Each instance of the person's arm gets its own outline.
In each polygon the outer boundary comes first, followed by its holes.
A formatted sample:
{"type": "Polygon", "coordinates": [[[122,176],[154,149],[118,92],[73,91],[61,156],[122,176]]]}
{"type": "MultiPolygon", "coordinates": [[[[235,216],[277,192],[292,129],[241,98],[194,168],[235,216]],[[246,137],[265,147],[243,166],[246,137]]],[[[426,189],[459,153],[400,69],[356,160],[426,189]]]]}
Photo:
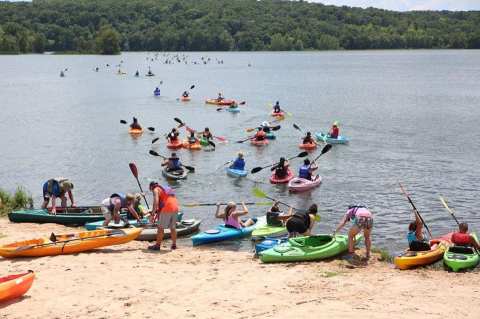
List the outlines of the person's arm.
{"type": "Polygon", "coordinates": [[[278,216],[278,219],[282,221],[286,221],[294,215],[293,210],[293,208],[289,208],[289,210],[287,214],[283,214],[278,216]]]}
{"type": "Polygon", "coordinates": [[[218,203],[217,202],[216,208],[215,217],[221,219],[223,219],[225,215],[224,216],[224,212],[221,212],[220,209],[221,205],[218,203]]]}
{"type": "Polygon", "coordinates": [[[164,160],[161,165],[162,167],[168,165],[168,160],[164,160]]]}
{"type": "Polygon", "coordinates": [[[345,225],[347,221],[347,215],[345,214],[342,219],[340,223],[337,227],[335,231],[335,233],[339,232],[345,225]]]}
{"type": "Polygon", "coordinates": [[[75,204],[73,194],[71,190],[69,190],[68,193],[69,198],[71,202],[71,207],[75,207],[75,204]]]}
{"type": "Polygon", "coordinates": [[[418,214],[415,211],[416,232],[415,230],[416,236],[416,238],[419,240],[423,240],[423,224],[418,214]]]}
{"type": "Polygon", "coordinates": [[[240,203],[242,204],[242,209],[243,209],[242,211],[238,211],[238,210],[233,213],[233,215],[237,217],[247,215],[249,212],[247,207],[244,202],[240,203]]]}

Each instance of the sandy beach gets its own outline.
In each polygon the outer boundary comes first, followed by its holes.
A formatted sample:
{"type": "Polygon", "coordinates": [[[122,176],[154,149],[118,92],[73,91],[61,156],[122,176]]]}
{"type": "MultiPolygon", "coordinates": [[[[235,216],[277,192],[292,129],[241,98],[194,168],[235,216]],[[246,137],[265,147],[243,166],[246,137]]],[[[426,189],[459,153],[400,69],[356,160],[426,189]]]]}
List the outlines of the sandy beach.
{"type": "MultiPolygon", "coordinates": [[[[454,274],[442,270],[428,269],[401,271],[394,269],[392,265],[377,260],[375,255],[366,267],[354,267],[342,260],[333,260],[325,262],[264,265],[250,253],[220,250],[213,247],[196,248],[181,246],[175,251],[170,251],[168,242],[161,253],[153,253],[146,250],[146,243],[134,241],[124,245],[106,248],[82,254],[30,259],[0,259],[1,275],[24,272],[29,269],[34,270],[37,276],[33,286],[23,298],[0,307],[0,318],[182,318],[284,318],[321,317],[338,318],[350,316],[361,318],[478,318],[480,311],[478,300],[480,289],[480,276],[477,272],[454,274]]],[[[13,224],[3,217],[0,221],[0,244],[47,235],[51,232],[69,232],[82,230],[50,224],[13,224]]]]}

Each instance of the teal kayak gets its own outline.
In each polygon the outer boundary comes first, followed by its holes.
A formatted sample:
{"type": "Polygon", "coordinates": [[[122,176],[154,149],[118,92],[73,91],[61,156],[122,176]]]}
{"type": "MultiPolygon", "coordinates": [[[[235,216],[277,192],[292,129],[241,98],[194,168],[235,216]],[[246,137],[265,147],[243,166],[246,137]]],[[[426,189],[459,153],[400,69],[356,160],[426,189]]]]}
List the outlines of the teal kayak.
{"type": "MultiPolygon", "coordinates": [[[[334,237],[330,235],[316,235],[312,236],[291,238],[286,242],[275,246],[275,247],[265,250],[260,253],[260,257],[261,261],[266,263],[277,262],[292,262],[307,261],[320,260],[336,256],[347,251],[348,247],[348,236],[344,235],[337,235],[334,237]]],[[[357,241],[361,239],[361,235],[357,236],[357,241]]]]}
{"type": "Polygon", "coordinates": [[[233,108],[228,107],[224,109],[227,111],[233,113],[239,113],[240,111],[240,109],[238,107],[234,108],[233,108]]]}
{"type": "Polygon", "coordinates": [[[318,141],[322,141],[329,144],[346,144],[350,141],[349,140],[347,137],[339,135],[337,138],[332,138],[327,134],[325,134],[321,132],[317,132],[316,134],[315,132],[315,137],[316,137],[318,141]]]}
{"type": "MultiPolygon", "coordinates": [[[[480,262],[480,257],[478,253],[471,247],[459,246],[449,246],[445,252],[443,258],[444,264],[450,269],[456,272],[463,270],[475,268],[480,262]]],[[[478,241],[476,235],[472,234],[473,237],[478,241]]]]}
{"type": "MultiPolygon", "coordinates": [[[[103,227],[103,220],[101,221],[91,222],[85,224],[85,228],[90,231],[91,230],[95,230],[99,228],[103,227]]],[[[148,224],[149,222],[147,218],[145,218],[141,220],[141,224],[138,223],[137,220],[131,219],[128,220],[129,225],[136,227],[148,224]]],[[[119,223],[116,223],[112,220],[107,226],[107,227],[116,228],[121,228],[125,227],[125,222],[121,219],[119,223]]],[[[183,212],[179,212],[178,214],[177,212],[177,222],[181,222],[183,218],[183,212]]]]}
{"type": "Polygon", "coordinates": [[[272,132],[268,132],[270,133],[266,133],[266,138],[270,140],[272,140],[276,139],[276,137],[274,133],[272,132]]]}
{"type": "Polygon", "coordinates": [[[228,175],[232,177],[243,177],[247,176],[248,172],[245,170],[241,170],[229,168],[227,166],[226,170],[227,174],[228,175]]]}

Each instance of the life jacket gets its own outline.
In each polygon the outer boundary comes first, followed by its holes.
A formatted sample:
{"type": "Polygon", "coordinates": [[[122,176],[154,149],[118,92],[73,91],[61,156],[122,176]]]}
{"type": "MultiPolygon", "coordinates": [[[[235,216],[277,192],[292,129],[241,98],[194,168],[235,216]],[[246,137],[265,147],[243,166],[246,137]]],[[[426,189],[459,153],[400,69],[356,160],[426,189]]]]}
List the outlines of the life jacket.
{"type": "Polygon", "coordinates": [[[112,201],[113,198],[119,198],[121,202],[121,208],[125,208],[127,207],[126,202],[127,202],[125,194],[121,193],[115,193],[110,196],[110,204],[108,208],[111,211],[113,211],[115,206],[112,201]]]}
{"type": "Polygon", "coordinates": [[[310,215],[306,212],[295,212],[292,218],[296,218],[300,220],[304,223],[304,225],[307,229],[310,228],[310,222],[311,224],[310,215]]]}
{"type": "Polygon", "coordinates": [[[337,127],[332,127],[330,134],[331,137],[334,138],[338,138],[339,132],[339,128],[337,127]]]}
{"type": "Polygon", "coordinates": [[[459,245],[466,246],[471,245],[471,238],[469,234],[467,233],[463,233],[457,232],[452,235],[452,241],[455,245],[459,245]]]}
{"type": "Polygon", "coordinates": [[[174,170],[178,170],[181,169],[181,165],[179,164],[181,164],[179,158],[170,158],[169,161],[169,166],[171,167],[168,167],[174,170]]]}
{"type": "Polygon", "coordinates": [[[308,165],[302,165],[299,170],[299,177],[302,178],[307,179],[311,179],[310,166],[308,165]]]}
{"type": "Polygon", "coordinates": [[[233,169],[244,170],[245,166],[245,162],[244,159],[241,158],[237,158],[234,162],[231,168],[233,169]]]}
{"type": "Polygon", "coordinates": [[[160,190],[158,201],[159,205],[158,210],[159,208],[159,211],[164,207],[166,202],[168,199],[168,197],[175,197],[175,191],[171,187],[167,186],[164,187],[157,184],[152,190],[152,193],[155,189],[159,188],[160,190]]]}

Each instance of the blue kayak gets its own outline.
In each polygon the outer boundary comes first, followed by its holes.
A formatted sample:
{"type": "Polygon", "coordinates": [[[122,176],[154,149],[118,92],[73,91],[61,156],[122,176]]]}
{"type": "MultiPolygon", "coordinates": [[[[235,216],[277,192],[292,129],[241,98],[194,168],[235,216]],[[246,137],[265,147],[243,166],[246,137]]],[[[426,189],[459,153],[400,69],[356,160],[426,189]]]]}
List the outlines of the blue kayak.
{"type": "Polygon", "coordinates": [[[228,175],[232,177],[243,177],[247,176],[248,172],[246,170],[242,170],[234,169],[227,167],[226,169],[227,175],[228,175]]]}
{"type": "Polygon", "coordinates": [[[288,240],[288,237],[284,236],[286,237],[276,238],[271,238],[267,237],[266,239],[259,243],[255,244],[255,253],[257,254],[261,252],[262,251],[275,247],[275,246],[285,242],[288,240]]]}
{"type": "Polygon", "coordinates": [[[205,231],[191,237],[193,246],[228,240],[236,239],[244,237],[250,236],[254,229],[259,226],[266,224],[266,217],[259,217],[254,225],[246,227],[240,229],[225,227],[225,224],[220,225],[213,229],[205,231]]]}
{"type": "Polygon", "coordinates": [[[240,110],[237,106],[237,108],[231,108],[227,107],[226,110],[226,111],[234,113],[236,113],[240,112],[240,110]]]}
{"type": "Polygon", "coordinates": [[[276,137],[273,132],[268,132],[270,133],[266,133],[266,138],[270,140],[272,140],[276,139],[276,137]]]}
{"type": "MultiPolygon", "coordinates": [[[[85,228],[90,231],[91,230],[95,230],[99,228],[103,227],[103,220],[100,221],[88,223],[85,224],[85,228]]],[[[113,220],[106,226],[110,227],[119,228],[125,227],[125,222],[121,219],[119,223],[115,223],[113,220]]],[[[178,214],[177,212],[177,221],[181,223],[183,216],[183,212],[179,212],[178,214]]],[[[139,225],[137,221],[138,220],[128,220],[129,224],[136,227],[139,225]]],[[[141,220],[142,225],[143,224],[148,224],[149,222],[147,218],[145,218],[141,220]]]]}
{"type": "Polygon", "coordinates": [[[321,132],[317,132],[316,134],[315,132],[315,137],[316,137],[318,141],[322,141],[329,144],[346,144],[350,141],[349,140],[347,137],[339,135],[337,138],[332,138],[327,134],[325,134],[321,132]]]}

